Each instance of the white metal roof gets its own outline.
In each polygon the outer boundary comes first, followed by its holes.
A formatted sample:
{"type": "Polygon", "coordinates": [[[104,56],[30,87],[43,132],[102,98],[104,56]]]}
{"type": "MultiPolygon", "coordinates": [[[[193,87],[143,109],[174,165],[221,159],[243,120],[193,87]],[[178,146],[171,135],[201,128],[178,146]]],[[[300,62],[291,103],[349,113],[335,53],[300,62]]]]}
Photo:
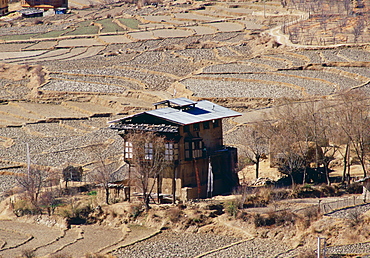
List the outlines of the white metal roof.
{"type": "Polygon", "coordinates": [[[145,114],[151,115],[180,125],[185,125],[224,118],[240,116],[242,115],[240,113],[218,105],[206,100],[201,100],[203,101],[195,102],[194,107],[189,107],[182,109],[175,108],[169,107],[142,112],[134,115],[112,121],[111,123],[124,122],[126,119],[139,116],[145,114]]]}

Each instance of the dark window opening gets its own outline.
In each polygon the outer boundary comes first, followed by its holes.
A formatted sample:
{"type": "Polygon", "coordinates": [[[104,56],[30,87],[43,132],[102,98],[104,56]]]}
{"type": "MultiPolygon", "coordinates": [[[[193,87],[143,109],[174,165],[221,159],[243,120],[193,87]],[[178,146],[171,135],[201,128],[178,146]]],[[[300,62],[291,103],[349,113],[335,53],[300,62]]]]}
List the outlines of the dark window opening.
{"type": "Polygon", "coordinates": [[[193,124],[193,130],[195,131],[199,131],[200,130],[200,126],[198,122],[197,124],[193,124]]]}
{"type": "Polygon", "coordinates": [[[220,126],[219,124],[219,120],[213,120],[213,128],[216,128],[220,126]]]}
{"type": "Polygon", "coordinates": [[[210,127],[209,121],[205,121],[204,123],[203,121],[203,129],[209,129],[210,127]]]}

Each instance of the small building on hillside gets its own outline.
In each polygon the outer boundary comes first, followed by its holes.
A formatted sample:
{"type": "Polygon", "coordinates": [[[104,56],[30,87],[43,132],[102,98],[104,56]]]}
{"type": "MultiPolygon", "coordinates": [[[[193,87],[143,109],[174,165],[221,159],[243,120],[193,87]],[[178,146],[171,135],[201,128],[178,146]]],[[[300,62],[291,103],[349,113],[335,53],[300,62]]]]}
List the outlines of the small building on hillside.
{"type": "Polygon", "coordinates": [[[68,0],[21,0],[21,6],[24,8],[37,8],[46,10],[50,9],[61,8],[68,8],[68,0]]]}
{"type": "MultiPolygon", "coordinates": [[[[167,170],[162,176],[161,185],[158,189],[164,194],[174,194],[179,198],[183,200],[202,198],[231,191],[239,183],[235,169],[237,165],[237,148],[224,146],[223,140],[222,119],[239,116],[239,113],[206,100],[195,101],[185,98],[177,98],[154,103],[155,109],[128,116],[111,122],[110,128],[117,130],[126,142],[122,149],[125,161],[130,164],[130,154],[132,143],[128,142],[129,135],[142,131],[149,131],[165,137],[166,141],[165,152],[171,162],[171,170],[167,170]]],[[[146,151],[144,145],[142,151],[146,151]]]]}
{"type": "Polygon", "coordinates": [[[0,16],[4,16],[5,15],[9,12],[8,7],[8,0],[0,0],[0,16]]]}

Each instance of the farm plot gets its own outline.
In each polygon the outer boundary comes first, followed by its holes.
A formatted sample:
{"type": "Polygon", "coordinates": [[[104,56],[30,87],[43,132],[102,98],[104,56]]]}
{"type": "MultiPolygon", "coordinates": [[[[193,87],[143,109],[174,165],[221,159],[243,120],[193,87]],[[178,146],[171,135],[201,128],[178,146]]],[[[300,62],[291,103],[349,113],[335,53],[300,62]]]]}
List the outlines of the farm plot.
{"type": "Polygon", "coordinates": [[[0,46],[1,51],[0,56],[3,56],[3,52],[18,52],[29,47],[33,45],[33,43],[1,43],[0,46]]]}
{"type": "Polygon", "coordinates": [[[153,32],[153,36],[157,38],[162,38],[183,37],[187,37],[193,35],[193,32],[189,30],[179,29],[161,29],[157,30],[154,30],[153,32]]]}
{"type": "Polygon", "coordinates": [[[270,58],[264,56],[256,58],[243,60],[246,62],[251,63],[261,64],[266,66],[267,67],[271,67],[270,70],[283,69],[285,69],[289,67],[289,63],[285,62],[282,62],[281,60],[270,58]]]}
{"type": "Polygon", "coordinates": [[[76,257],[83,257],[87,253],[92,253],[97,252],[101,249],[109,245],[118,241],[123,237],[123,231],[119,228],[112,228],[96,225],[83,225],[79,227],[83,230],[84,234],[83,233],[84,238],[77,242],[62,249],[60,253],[68,253],[72,254],[76,257]]]}
{"type": "Polygon", "coordinates": [[[347,49],[343,49],[339,51],[339,53],[340,55],[353,61],[366,62],[370,62],[370,52],[365,50],[359,49],[353,49],[349,48],[347,49]]]}
{"type": "Polygon", "coordinates": [[[136,20],[137,19],[127,18],[121,18],[117,20],[125,26],[129,28],[134,30],[138,30],[139,28],[139,24],[141,24],[140,21],[136,20]]]}
{"type": "Polygon", "coordinates": [[[19,99],[24,99],[31,92],[30,88],[27,87],[28,80],[19,81],[15,82],[10,80],[0,79],[0,99],[6,100],[19,99]]]}
{"type": "Polygon", "coordinates": [[[76,29],[66,33],[65,36],[69,36],[86,35],[97,34],[99,31],[99,27],[94,25],[93,21],[89,20],[82,22],[75,25],[76,27],[77,25],[76,29]]]}
{"type": "Polygon", "coordinates": [[[341,70],[347,72],[352,73],[355,78],[356,75],[360,75],[369,78],[370,81],[370,71],[369,67],[335,67],[335,69],[341,70]]]}
{"type": "Polygon", "coordinates": [[[36,225],[27,223],[23,223],[14,221],[0,221],[0,228],[4,229],[8,229],[10,228],[15,231],[26,236],[31,236],[33,237],[29,242],[25,243],[18,248],[14,249],[7,249],[9,250],[4,249],[0,250],[0,254],[4,257],[17,257],[21,256],[23,250],[31,249],[42,246],[48,243],[56,240],[62,234],[61,230],[40,225],[36,225]]]}
{"type": "Polygon", "coordinates": [[[9,63],[25,63],[29,61],[31,62],[38,61],[46,61],[46,60],[54,58],[58,56],[61,56],[70,52],[70,49],[54,49],[56,50],[52,50],[46,51],[42,54],[36,57],[33,56],[13,59],[10,61],[6,61],[9,63]]]}
{"type": "Polygon", "coordinates": [[[245,34],[243,33],[236,32],[232,31],[233,32],[219,32],[213,35],[213,36],[212,40],[218,42],[233,43],[237,43],[245,40],[244,38],[245,34]]]}
{"type": "Polygon", "coordinates": [[[254,238],[256,239],[249,240],[222,250],[203,256],[207,258],[220,257],[220,258],[227,257],[275,257],[280,254],[286,252],[291,249],[288,245],[283,244],[279,241],[274,239],[270,240],[271,239],[262,239],[254,238]]]}
{"type": "Polygon", "coordinates": [[[44,50],[40,50],[38,51],[31,51],[13,52],[0,52],[0,60],[7,61],[12,61],[12,59],[20,59],[29,57],[33,57],[38,56],[48,51],[44,50]]]}
{"type": "Polygon", "coordinates": [[[250,55],[251,55],[251,47],[247,44],[243,44],[243,43],[239,45],[234,45],[229,47],[234,50],[240,54],[241,55],[247,57],[250,55]]]}
{"type": "Polygon", "coordinates": [[[92,46],[103,45],[103,44],[95,39],[91,39],[85,38],[83,39],[68,39],[59,41],[57,47],[64,47],[62,48],[69,47],[85,47],[92,46]]]}
{"type": "Polygon", "coordinates": [[[60,30],[50,31],[45,33],[39,34],[33,38],[39,39],[37,38],[56,38],[67,34],[72,32],[74,30],[71,28],[69,28],[65,30],[60,30]]]}
{"type": "Polygon", "coordinates": [[[321,53],[322,58],[323,56],[323,61],[326,62],[346,62],[350,60],[346,59],[343,57],[338,56],[339,51],[337,50],[322,50],[321,53]]]}
{"type": "Polygon", "coordinates": [[[101,35],[98,37],[106,43],[110,44],[114,43],[119,44],[132,42],[132,40],[126,37],[128,36],[124,35],[112,35],[114,36],[108,35],[101,35]]]}
{"type": "Polygon", "coordinates": [[[175,80],[172,78],[166,76],[155,74],[151,74],[137,70],[131,69],[128,67],[123,66],[121,67],[115,67],[115,69],[93,70],[86,69],[82,70],[72,70],[68,72],[72,73],[83,74],[89,75],[87,74],[93,74],[113,76],[117,76],[123,78],[130,78],[134,81],[140,84],[149,89],[164,90],[168,88],[175,80]]]}
{"type": "Polygon", "coordinates": [[[317,50],[303,50],[305,51],[301,51],[298,53],[305,56],[310,59],[309,63],[321,63],[323,62],[321,54],[320,54],[321,52],[317,50]]]}
{"type": "Polygon", "coordinates": [[[128,33],[129,37],[133,38],[135,40],[146,40],[155,39],[155,38],[152,31],[144,31],[140,32],[130,32],[128,33]]]}
{"type": "Polygon", "coordinates": [[[39,41],[41,42],[37,42],[37,43],[24,48],[26,50],[37,50],[50,49],[56,46],[57,45],[57,41],[39,41]]]}
{"type": "Polygon", "coordinates": [[[217,59],[214,52],[210,49],[185,49],[187,50],[174,51],[174,53],[180,56],[187,57],[193,60],[193,62],[210,61],[216,61],[217,59]]]}
{"type": "Polygon", "coordinates": [[[111,108],[106,107],[95,103],[87,102],[83,102],[69,101],[67,102],[63,102],[62,105],[66,106],[69,108],[74,109],[87,114],[90,116],[99,115],[105,115],[110,114],[108,115],[115,113],[115,110],[111,108]]]}
{"type": "Polygon", "coordinates": [[[216,33],[216,28],[208,26],[187,26],[189,27],[184,27],[186,28],[194,31],[195,33],[195,34],[199,35],[212,34],[216,33]]]}
{"type": "Polygon", "coordinates": [[[119,86],[118,86],[103,84],[89,82],[85,82],[69,80],[57,80],[53,79],[48,82],[48,83],[41,87],[39,89],[43,91],[49,91],[72,92],[79,92],[84,93],[82,92],[88,93],[86,92],[99,93],[123,93],[126,89],[119,86]]]}
{"type": "Polygon", "coordinates": [[[104,46],[90,46],[92,47],[88,47],[86,51],[78,55],[76,55],[66,59],[66,60],[70,61],[73,60],[84,59],[90,57],[95,56],[101,51],[104,49],[104,46]]]}
{"type": "Polygon", "coordinates": [[[227,58],[231,57],[235,57],[234,58],[239,56],[236,52],[232,51],[229,47],[219,47],[221,48],[217,48],[218,55],[219,55],[222,60],[222,57],[227,57],[227,58]]]}
{"type": "Polygon", "coordinates": [[[12,116],[17,117],[30,121],[37,121],[42,118],[36,114],[34,114],[17,106],[12,103],[11,103],[4,105],[0,105],[0,113],[5,113],[12,116]]]}
{"type": "Polygon", "coordinates": [[[246,79],[251,81],[255,81],[263,83],[273,82],[279,84],[288,84],[294,87],[304,89],[305,92],[310,95],[329,95],[333,93],[337,89],[335,84],[328,81],[318,80],[314,78],[295,76],[294,75],[290,76],[286,74],[280,73],[259,73],[257,74],[231,74],[213,75],[209,75],[210,77],[215,79],[218,78],[226,80],[230,78],[241,79],[246,79]]]}
{"type": "MultiPolygon", "coordinates": [[[[89,76],[70,74],[65,73],[61,74],[56,73],[52,73],[51,76],[52,79],[59,80],[61,81],[65,79],[67,84],[69,80],[70,81],[75,81],[85,83],[101,84],[105,84],[107,86],[102,86],[102,88],[107,87],[113,86],[113,88],[117,88],[121,91],[125,90],[125,88],[139,89],[140,85],[134,83],[134,81],[127,80],[119,78],[117,78],[101,75],[89,76]]],[[[81,88],[81,91],[83,91],[83,88],[81,88]]],[[[53,89],[48,89],[51,90],[53,89]]]]}
{"type": "Polygon", "coordinates": [[[258,81],[236,80],[224,80],[194,79],[192,78],[181,81],[187,88],[193,92],[195,96],[206,98],[223,96],[224,97],[240,97],[263,98],[278,98],[282,97],[299,98],[303,97],[303,91],[300,89],[296,89],[293,84],[291,87],[285,86],[276,82],[270,81],[258,81]]]}
{"type": "Polygon", "coordinates": [[[228,22],[214,22],[212,23],[207,23],[203,24],[206,25],[214,27],[219,31],[222,32],[231,32],[240,31],[244,30],[244,26],[238,23],[228,22]]]}
{"type": "Polygon", "coordinates": [[[0,114],[0,126],[6,126],[10,124],[11,125],[19,126],[24,124],[28,121],[25,119],[20,118],[5,114],[0,114]]]}
{"type": "Polygon", "coordinates": [[[200,22],[205,21],[212,21],[217,20],[217,18],[209,17],[193,13],[178,13],[174,14],[175,18],[181,20],[196,21],[200,22]]]}
{"type": "Polygon", "coordinates": [[[286,62],[289,62],[293,67],[302,66],[306,64],[305,60],[301,59],[298,58],[288,54],[289,53],[285,53],[281,54],[267,55],[268,57],[279,58],[283,59],[285,63],[286,62]]]}
{"type": "Polygon", "coordinates": [[[49,123],[46,125],[43,123],[39,123],[35,124],[29,124],[25,127],[29,133],[33,135],[38,135],[44,137],[61,137],[74,136],[78,136],[82,134],[72,129],[68,129],[65,127],[60,126],[59,123],[49,123]]]}
{"type": "Polygon", "coordinates": [[[358,85],[362,83],[361,81],[358,81],[347,77],[341,76],[337,74],[332,73],[323,71],[307,70],[286,70],[278,73],[293,75],[305,77],[321,79],[335,84],[337,85],[339,90],[347,89],[358,85]]]}
{"type": "Polygon", "coordinates": [[[62,118],[76,118],[83,117],[86,116],[82,113],[62,107],[61,105],[45,104],[31,103],[23,102],[25,103],[18,102],[20,103],[14,104],[20,107],[38,115],[45,119],[62,118]]]}
{"type": "Polygon", "coordinates": [[[126,30],[112,21],[114,20],[110,18],[108,18],[106,19],[100,20],[95,23],[97,23],[102,25],[102,29],[101,29],[100,33],[105,33],[118,32],[122,32],[126,30]]]}
{"type": "Polygon", "coordinates": [[[253,73],[266,72],[265,68],[250,64],[234,63],[230,63],[226,64],[220,64],[209,66],[203,69],[202,74],[206,74],[211,73],[211,74],[216,73],[214,74],[233,73],[253,73]]]}
{"type": "Polygon", "coordinates": [[[239,238],[216,235],[217,234],[205,234],[199,233],[195,234],[164,232],[147,240],[139,242],[124,248],[118,250],[113,254],[119,257],[170,257],[194,257],[208,251],[222,247],[241,240],[239,238]]]}

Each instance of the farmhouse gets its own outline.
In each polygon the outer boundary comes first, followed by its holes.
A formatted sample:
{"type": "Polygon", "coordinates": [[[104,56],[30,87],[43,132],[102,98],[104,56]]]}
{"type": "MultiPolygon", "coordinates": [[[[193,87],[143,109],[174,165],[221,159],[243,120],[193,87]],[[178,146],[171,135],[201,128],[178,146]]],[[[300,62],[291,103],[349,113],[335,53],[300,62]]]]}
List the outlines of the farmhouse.
{"type": "Polygon", "coordinates": [[[21,0],[21,6],[25,8],[38,8],[47,10],[48,9],[57,8],[64,7],[62,8],[67,8],[68,6],[68,0],[21,0]]]}
{"type": "Polygon", "coordinates": [[[0,0],[0,16],[3,16],[7,14],[8,12],[8,0],[0,0]]]}
{"type": "MultiPolygon", "coordinates": [[[[237,148],[224,146],[223,140],[222,119],[239,116],[239,113],[206,100],[195,101],[185,98],[177,98],[154,103],[155,109],[143,112],[112,121],[110,127],[118,131],[125,141],[123,150],[125,161],[129,163],[132,156],[132,143],[127,140],[130,134],[145,131],[153,132],[166,138],[165,151],[166,159],[171,161],[171,169],[166,170],[162,177],[161,184],[158,188],[163,194],[174,194],[182,200],[201,198],[230,191],[239,183],[235,170],[237,163],[237,148]]],[[[150,153],[150,146],[143,146],[143,151],[150,153]]]]}

